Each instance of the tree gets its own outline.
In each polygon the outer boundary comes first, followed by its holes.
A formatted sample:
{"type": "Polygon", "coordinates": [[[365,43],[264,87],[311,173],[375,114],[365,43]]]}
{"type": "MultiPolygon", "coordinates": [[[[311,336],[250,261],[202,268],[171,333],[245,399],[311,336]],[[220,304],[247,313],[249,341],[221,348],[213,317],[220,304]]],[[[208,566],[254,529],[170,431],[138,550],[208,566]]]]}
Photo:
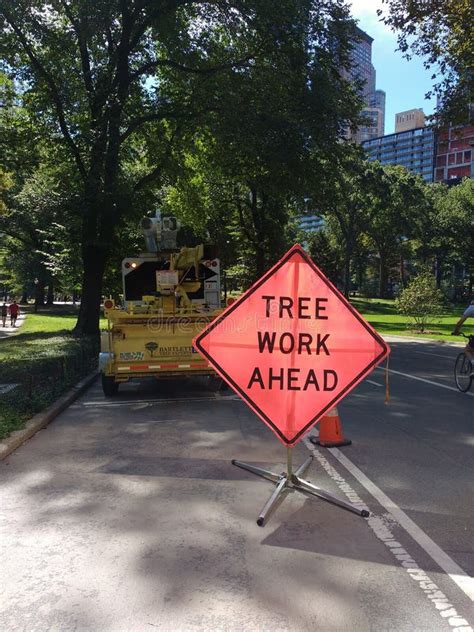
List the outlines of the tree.
{"type": "Polygon", "coordinates": [[[474,211],[473,201],[474,193],[474,182],[467,177],[458,185],[451,187],[438,183],[425,186],[424,194],[425,202],[414,208],[411,217],[409,235],[411,242],[413,259],[423,266],[430,265],[434,271],[438,289],[444,278],[452,288],[454,284],[453,269],[464,267],[469,276],[469,285],[472,292],[474,239],[473,221],[474,211]]]}
{"type": "MultiPolygon", "coordinates": [[[[425,58],[425,67],[437,69],[431,78],[436,79],[441,75],[442,79],[435,87],[435,92],[441,99],[443,105],[441,113],[445,123],[464,123],[468,116],[469,109],[474,101],[474,26],[472,0],[430,0],[417,2],[412,0],[382,0],[388,9],[388,14],[381,19],[388,25],[398,32],[398,42],[400,50],[409,58],[413,52],[425,58]]],[[[377,11],[381,16],[384,11],[377,11]]]]}
{"type": "Polygon", "coordinates": [[[287,244],[285,237],[289,211],[286,199],[282,194],[277,196],[273,190],[256,188],[237,167],[233,176],[223,170],[218,158],[212,151],[210,156],[206,150],[214,143],[210,141],[207,147],[194,147],[192,156],[187,154],[185,167],[173,186],[168,188],[164,197],[165,204],[164,208],[182,219],[185,224],[193,228],[196,234],[204,235],[208,232],[212,241],[218,245],[223,264],[227,267],[237,264],[247,272],[242,275],[242,281],[247,285],[262,275],[267,267],[283,252],[287,244]],[[235,254],[230,258],[230,251],[235,254]]]}
{"type": "Polygon", "coordinates": [[[361,149],[352,145],[344,148],[345,153],[339,159],[331,161],[327,179],[319,184],[317,191],[313,189],[312,194],[314,201],[313,206],[319,209],[329,224],[335,223],[340,234],[341,246],[344,250],[343,291],[345,296],[349,296],[351,280],[351,261],[361,235],[372,220],[376,209],[375,197],[381,194],[380,189],[382,185],[382,169],[379,164],[367,161],[361,149]]]}
{"type": "Polygon", "coordinates": [[[464,264],[468,273],[468,293],[472,297],[474,282],[474,180],[465,177],[460,184],[449,189],[441,212],[440,220],[449,244],[451,252],[458,262],[464,264]]]}
{"type": "MultiPolygon", "coordinates": [[[[222,85],[215,77],[244,75],[249,69],[257,68],[268,51],[279,50],[282,58],[290,43],[302,34],[301,24],[306,28],[306,37],[327,67],[326,79],[338,77],[339,49],[344,47],[348,25],[352,24],[342,0],[281,0],[275,12],[272,0],[204,2],[193,0],[3,0],[0,10],[2,33],[1,48],[9,74],[23,87],[23,101],[36,125],[61,160],[74,165],[81,187],[81,246],[83,262],[82,300],[76,333],[97,333],[103,273],[118,224],[140,198],[146,196],[152,186],[158,188],[166,184],[165,169],[171,158],[175,144],[191,129],[199,128],[208,113],[218,111],[222,85]]],[[[242,121],[253,106],[251,101],[239,115],[242,121]]]]}
{"type": "Polygon", "coordinates": [[[0,216],[5,215],[7,211],[6,192],[11,188],[13,183],[12,180],[11,175],[0,167],[0,216]]]}
{"type": "MultiPolygon", "coordinates": [[[[249,282],[261,276],[265,270],[287,248],[287,225],[293,209],[302,208],[308,188],[324,181],[332,169],[331,160],[345,151],[340,142],[347,126],[358,122],[359,100],[354,89],[340,73],[340,68],[349,63],[348,55],[353,24],[345,19],[322,21],[314,22],[315,14],[304,13],[293,23],[281,46],[275,47],[261,56],[259,63],[231,76],[213,77],[220,104],[219,110],[210,113],[200,131],[184,138],[176,182],[165,191],[165,204],[199,231],[206,227],[225,238],[223,245],[230,241],[237,252],[239,269],[247,269],[249,282]]],[[[318,13],[323,5],[318,3],[318,13]]]]}
{"type": "Polygon", "coordinates": [[[121,1],[68,1],[38,2],[17,0],[1,4],[3,24],[2,51],[14,78],[25,86],[25,98],[44,133],[66,160],[73,161],[82,185],[82,221],[81,238],[84,273],[81,309],[76,329],[80,333],[97,333],[103,273],[118,222],[132,204],[133,197],[161,178],[164,165],[184,122],[199,116],[201,110],[213,106],[196,102],[193,94],[197,83],[213,73],[241,67],[254,60],[263,41],[254,34],[265,29],[264,11],[240,10],[231,2],[207,3],[178,0],[160,3],[151,0],[121,1]],[[128,159],[134,167],[126,172],[123,164],[128,159]]]}
{"type": "Polygon", "coordinates": [[[379,288],[378,295],[384,299],[387,295],[390,264],[396,264],[400,259],[400,251],[404,240],[410,233],[410,226],[426,205],[425,191],[426,186],[420,177],[409,173],[405,168],[398,165],[388,165],[381,168],[379,172],[380,181],[371,198],[372,208],[371,218],[364,228],[364,232],[368,235],[375,246],[379,260],[379,288]]]}
{"type": "Polygon", "coordinates": [[[52,273],[46,264],[47,238],[48,232],[53,230],[53,226],[58,217],[64,214],[64,210],[67,203],[64,196],[65,191],[60,189],[55,173],[43,167],[36,170],[24,183],[20,191],[10,199],[8,214],[0,219],[0,228],[7,237],[6,248],[8,253],[6,265],[13,287],[21,290],[24,295],[28,287],[34,289],[36,308],[44,304],[45,286],[52,287],[52,273]]]}
{"type": "Polygon", "coordinates": [[[310,235],[308,242],[308,250],[311,257],[315,263],[330,280],[333,284],[337,286],[339,281],[342,277],[343,265],[344,265],[343,254],[334,234],[330,230],[327,226],[325,228],[310,235]]]}
{"type": "Polygon", "coordinates": [[[420,333],[424,333],[427,325],[431,319],[437,316],[441,313],[444,302],[444,298],[442,293],[436,286],[435,277],[428,271],[424,271],[415,277],[401,292],[399,296],[396,300],[396,306],[398,311],[409,318],[409,324],[415,327],[420,333]]]}

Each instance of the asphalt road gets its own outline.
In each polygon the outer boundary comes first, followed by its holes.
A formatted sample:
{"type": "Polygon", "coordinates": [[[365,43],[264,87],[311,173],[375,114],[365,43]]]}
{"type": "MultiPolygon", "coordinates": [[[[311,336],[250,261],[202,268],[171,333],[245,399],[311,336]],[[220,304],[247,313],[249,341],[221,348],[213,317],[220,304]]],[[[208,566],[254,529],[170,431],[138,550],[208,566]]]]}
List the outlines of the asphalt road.
{"type": "Polygon", "coordinates": [[[285,450],[268,429],[233,393],[211,394],[200,381],[156,383],[152,381],[127,384],[114,399],[104,399],[98,383],[54,422],[0,464],[0,631],[84,630],[113,632],[158,630],[287,631],[470,631],[474,620],[473,487],[473,396],[455,391],[451,371],[458,348],[446,345],[393,341],[390,363],[391,403],[384,404],[384,372],[378,369],[339,406],[344,432],[354,443],[337,451],[314,447],[307,439],[295,448],[295,463],[314,453],[314,462],[306,477],[323,488],[372,512],[368,520],[320,500],[289,493],[263,529],[254,523],[273,486],[231,465],[233,457],[278,471],[284,470],[285,450]]]}

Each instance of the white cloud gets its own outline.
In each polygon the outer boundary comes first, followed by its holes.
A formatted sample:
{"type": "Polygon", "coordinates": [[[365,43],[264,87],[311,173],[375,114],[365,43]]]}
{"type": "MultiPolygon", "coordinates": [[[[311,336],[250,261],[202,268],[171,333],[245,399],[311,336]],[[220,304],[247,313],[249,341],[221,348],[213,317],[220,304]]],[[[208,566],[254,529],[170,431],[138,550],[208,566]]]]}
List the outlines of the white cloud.
{"type": "Polygon", "coordinates": [[[392,51],[396,49],[396,35],[390,29],[390,28],[381,22],[377,14],[377,10],[381,9],[385,13],[388,5],[382,3],[382,0],[353,0],[350,2],[351,8],[351,12],[354,18],[359,21],[359,26],[380,44],[392,51]]]}
{"type": "Polygon", "coordinates": [[[386,5],[383,5],[382,0],[353,0],[349,3],[351,6],[351,11],[355,18],[360,18],[361,16],[378,20],[377,11],[378,10],[386,8],[386,5]]]}

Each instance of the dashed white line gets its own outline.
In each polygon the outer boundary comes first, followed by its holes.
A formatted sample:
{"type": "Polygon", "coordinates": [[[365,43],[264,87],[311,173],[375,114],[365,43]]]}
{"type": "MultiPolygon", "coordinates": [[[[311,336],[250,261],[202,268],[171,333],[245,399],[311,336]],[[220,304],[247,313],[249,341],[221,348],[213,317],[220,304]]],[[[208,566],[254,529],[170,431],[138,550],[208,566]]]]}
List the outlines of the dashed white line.
{"type": "MultiPolygon", "coordinates": [[[[456,356],[454,355],[451,356],[433,353],[432,352],[414,351],[412,349],[412,353],[425,355],[438,357],[441,358],[448,359],[452,361],[454,361],[456,356]]],[[[459,350],[455,350],[458,352],[459,354],[459,350]]]]}
{"type": "Polygon", "coordinates": [[[474,600],[474,579],[465,573],[461,567],[449,556],[420,528],[413,522],[403,510],[399,507],[354,464],[337,448],[330,448],[329,451],[352,475],[377,501],[383,507],[393,515],[396,520],[405,530],[446,573],[473,602],[474,600]]]}
{"type": "MultiPolygon", "coordinates": [[[[432,558],[431,552],[425,548],[427,539],[461,572],[455,575],[448,573],[449,577],[473,600],[473,579],[468,576],[423,532],[382,492],[354,465],[336,448],[327,449],[337,460],[343,464],[360,483],[374,496],[374,488],[380,492],[381,497],[376,497],[377,501],[389,511],[385,517],[372,514],[368,520],[369,526],[379,540],[387,546],[392,554],[424,593],[443,619],[453,628],[453,632],[473,632],[472,626],[455,609],[446,596],[396,539],[390,529],[390,519],[396,524],[407,530],[407,519],[426,539],[421,543],[417,537],[417,533],[407,531],[432,558]],[[364,485],[368,482],[369,486],[364,485]]],[[[369,509],[357,493],[319,451],[305,437],[303,441],[329,476],[352,503],[360,509],[369,509]]]]}
{"type": "Polygon", "coordinates": [[[186,403],[217,401],[221,402],[241,400],[237,395],[233,396],[223,396],[217,397],[214,395],[209,397],[181,398],[146,399],[126,400],[104,401],[95,401],[81,402],[70,406],[69,408],[86,407],[108,407],[127,406],[139,404],[153,404],[186,403]]]}
{"type": "Polygon", "coordinates": [[[377,382],[370,380],[371,379],[366,379],[365,381],[371,384],[376,386],[383,387],[383,384],[381,384],[377,382]]]}

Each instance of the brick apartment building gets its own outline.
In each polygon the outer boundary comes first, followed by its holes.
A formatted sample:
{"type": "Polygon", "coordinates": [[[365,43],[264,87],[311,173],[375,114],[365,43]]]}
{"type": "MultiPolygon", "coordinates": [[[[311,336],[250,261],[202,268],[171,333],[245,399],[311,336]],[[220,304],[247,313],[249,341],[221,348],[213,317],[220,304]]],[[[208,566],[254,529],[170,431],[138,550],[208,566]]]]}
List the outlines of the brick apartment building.
{"type": "Polygon", "coordinates": [[[437,140],[435,148],[435,154],[434,181],[439,182],[454,183],[465,177],[474,178],[474,125],[467,125],[462,127],[452,127],[439,130],[437,134],[437,140]]]}

